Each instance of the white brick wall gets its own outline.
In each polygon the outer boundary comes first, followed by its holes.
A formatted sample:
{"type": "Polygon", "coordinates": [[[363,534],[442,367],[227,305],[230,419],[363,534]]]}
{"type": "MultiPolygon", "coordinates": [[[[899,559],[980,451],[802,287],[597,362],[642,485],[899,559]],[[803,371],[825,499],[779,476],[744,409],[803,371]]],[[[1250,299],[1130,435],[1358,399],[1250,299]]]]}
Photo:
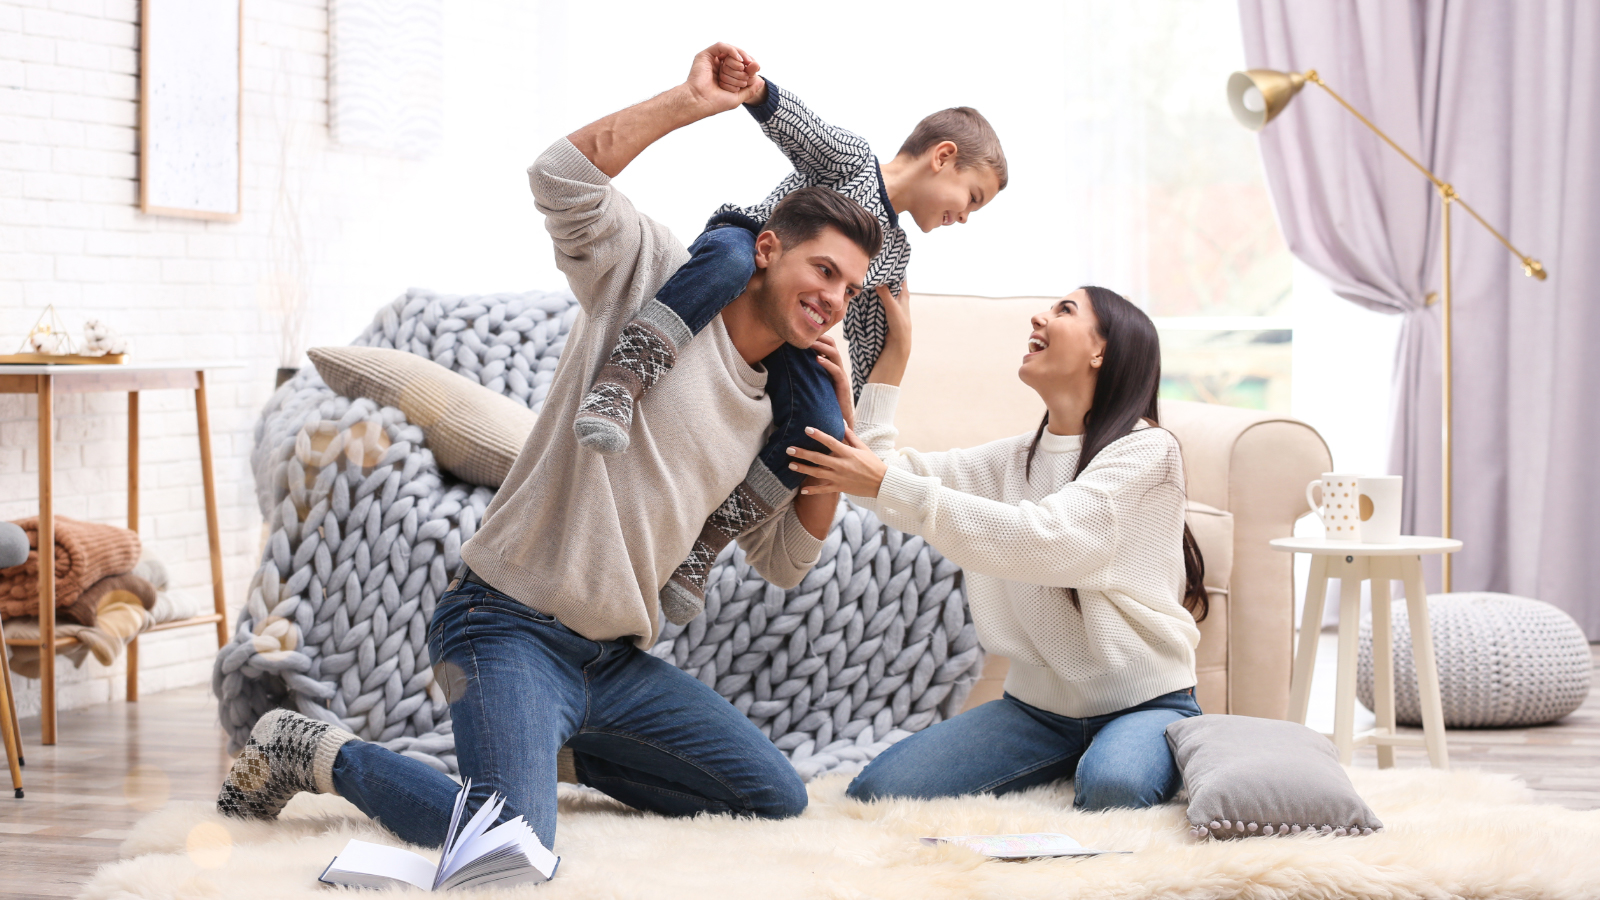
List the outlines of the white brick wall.
{"type": "MultiPolygon", "coordinates": [[[[347,343],[381,305],[414,283],[456,291],[521,289],[558,285],[521,170],[549,137],[538,128],[531,98],[533,62],[519,45],[533,30],[531,3],[454,0],[447,10],[447,144],[438,159],[410,162],[329,147],[327,132],[326,0],[246,0],[244,29],[243,219],[233,224],[145,216],[137,210],[138,0],[0,0],[0,352],[10,352],[48,303],[75,332],[85,319],[99,317],[129,337],[139,360],[224,359],[245,364],[207,376],[228,599],[235,610],[243,601],[263,537],[248,463],[254,419],[272,389],[277,360],[276,322],[264,306],[273,253],[269,234],[286,123],[300,135],[289,163],[299,184],[312,266],[312,343],[347,343]],[[459,174],[472,172],[473,188],[463,191],[459,174]],[[493,190],[477,189],[490,171],[493,190]],[[484,102],[502,92],[509,103],[484,102]]],[[[210,604],[210,578],[192,396],[182,391],[145,392],[141,402],[141,537],[170,568],[176,588],[210,604]]],[[[58,396],[54,495],[57,514],[119,525],[126,523],[126,406],[123,394],[58,396]]],[[[0,519],[34,515],[38,500],[36,405],[31,397],[0,395],[0,519]]],[[[208,681],[215,633],[199,628],[150,636],[141,641],[141,691],[208,681]]],[[[122,696],[123,660],[108,669],[93,663],[59,670],[61,709],[122,696]]],[[[38,712],[39,683],[17,678],[20,713],[38,712]]]]}

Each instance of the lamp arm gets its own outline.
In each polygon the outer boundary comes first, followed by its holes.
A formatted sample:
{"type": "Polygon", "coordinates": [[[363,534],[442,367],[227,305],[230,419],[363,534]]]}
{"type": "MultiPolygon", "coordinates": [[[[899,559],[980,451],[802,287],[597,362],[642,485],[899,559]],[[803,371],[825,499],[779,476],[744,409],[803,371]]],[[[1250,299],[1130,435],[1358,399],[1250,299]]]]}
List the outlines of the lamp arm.
{"type": "Polygon", "coordinates": [[[1513,245],[1497,230],[1488,223],[1460,197],[1452,185],[1442,180],[1413,157],[1322,80],[1316,70],[1312,69],[1305,73],[1306,80],[1315,83],[1430,180],[1446,202],[1456,202],[1523,263],[1525,274],[1542,281],[1547,277],[1547,272],[1539,261],[1524,254],[1513,245]]]}
{"type": "Polygon", "coordinates": [[[1542,281],[1546,279],[1547,273],[1541,262],[1526,255],[1521,252],[1465,202],[1459,195],[1455,195],[1454,200],[1480,224],[1493,235],[1514,255],[1518,257],[1524,266],[1525,274],[1542,281]]]}

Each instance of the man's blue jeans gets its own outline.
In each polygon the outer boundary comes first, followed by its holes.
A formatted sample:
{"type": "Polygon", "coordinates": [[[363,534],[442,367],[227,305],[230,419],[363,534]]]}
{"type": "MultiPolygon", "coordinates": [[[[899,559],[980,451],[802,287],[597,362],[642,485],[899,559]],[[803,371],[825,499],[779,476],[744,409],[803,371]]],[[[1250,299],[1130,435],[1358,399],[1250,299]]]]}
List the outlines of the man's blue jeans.
{"type": "MultiPolygon", "coordinates": [[[[629,641],[589,641],[548,616],[478,584],[465,582],[443,596],[430,624],[429,649],[439,683],[449,699],[461,775],[474,781],[470,807],[475,810],[493,790],[508,798],[501,822],[522,814],[547,847],[552,847],[556,824],[557,754],[564,744],[573,748],[579,780],[635,808],[679,817],[712,811],[776,819],[800,814],[808,803],[805,788],[789,762],[744,715],[709,687],[672,665],[640,650],[629,641]]],[[[441,846],[459,785],[428,765],[372,743],[354,741],[343,746],[332,769],[337,792],[406,841],[425,846],[441,846]]]]}
{"type": "Polygon", "coordinates": [[[1076,809],[1092,810],[1147,807],[1172,799],[1182,782],[1164,735],[1170,722],[1201,714],[1191,688],[1163,695],[1122,711],[1089,718],[1072,718],[1051,713],[1022,702],[1008,694],[902,740],[869,764],[846,790],[850,796],[863,801],[883,797],[933,798],[985,793],[999,795],[1073,777],[1076,809]]]}

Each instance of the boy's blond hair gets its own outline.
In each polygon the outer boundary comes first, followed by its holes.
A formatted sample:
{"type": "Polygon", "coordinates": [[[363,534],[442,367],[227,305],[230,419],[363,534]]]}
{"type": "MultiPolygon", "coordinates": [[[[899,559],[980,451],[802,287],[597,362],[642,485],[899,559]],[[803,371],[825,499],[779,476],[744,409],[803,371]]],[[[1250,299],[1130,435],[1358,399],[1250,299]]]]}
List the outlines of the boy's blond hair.
{"type": "Polygon", "coordinates": [[[958,170],[981,166],[991,169],[997,176],[1000,189],[1004,189],[1008,181],[1006,158],[997,135],[987,120],[975,109],[968,107],[955,107],[933,113],[920,121],[898,151],[898,155],[920,156],[929,149],[944,141],[954,142],[958,149],[956,164],[958,170]]]}

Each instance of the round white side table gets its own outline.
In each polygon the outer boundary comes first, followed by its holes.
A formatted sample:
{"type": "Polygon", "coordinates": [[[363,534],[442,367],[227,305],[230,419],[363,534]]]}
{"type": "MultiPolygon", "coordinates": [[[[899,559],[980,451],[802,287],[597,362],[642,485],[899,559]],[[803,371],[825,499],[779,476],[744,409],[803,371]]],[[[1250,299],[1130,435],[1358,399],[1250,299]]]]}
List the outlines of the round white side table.
{"type": "Polygon", "coordinates": [[[1376,745],[1380,769],[1394,766],[1393,746],[1425,746],[1433,768],[1449,768],[1439,684],[1421,567],[1421,555],[1451,553],[1463,547],[1460,540],[1420,536],[1404,536],[1396,543],[1374,544],[1318,538],[1285,538],[1272,540],[1269,545],[1281,552],[1311,554],[1311,563],[1292,681],[1289,720],[1305,724],[1328,579],[1337,577],[1341,581],[1340,616],[1333,742],[1343,764],[1350,764],[1354,747],[1370,743],[1376,745]],[[1403,581],[1408,609],[1423,724],[1423,737],[1397,734],[1395,723],[1390,581],[1403,581]],[[1375,728],[1358,734],[1353,732],[1361,590],[1361,581],[1371,581],[1374,674],[1375,728]]]}

